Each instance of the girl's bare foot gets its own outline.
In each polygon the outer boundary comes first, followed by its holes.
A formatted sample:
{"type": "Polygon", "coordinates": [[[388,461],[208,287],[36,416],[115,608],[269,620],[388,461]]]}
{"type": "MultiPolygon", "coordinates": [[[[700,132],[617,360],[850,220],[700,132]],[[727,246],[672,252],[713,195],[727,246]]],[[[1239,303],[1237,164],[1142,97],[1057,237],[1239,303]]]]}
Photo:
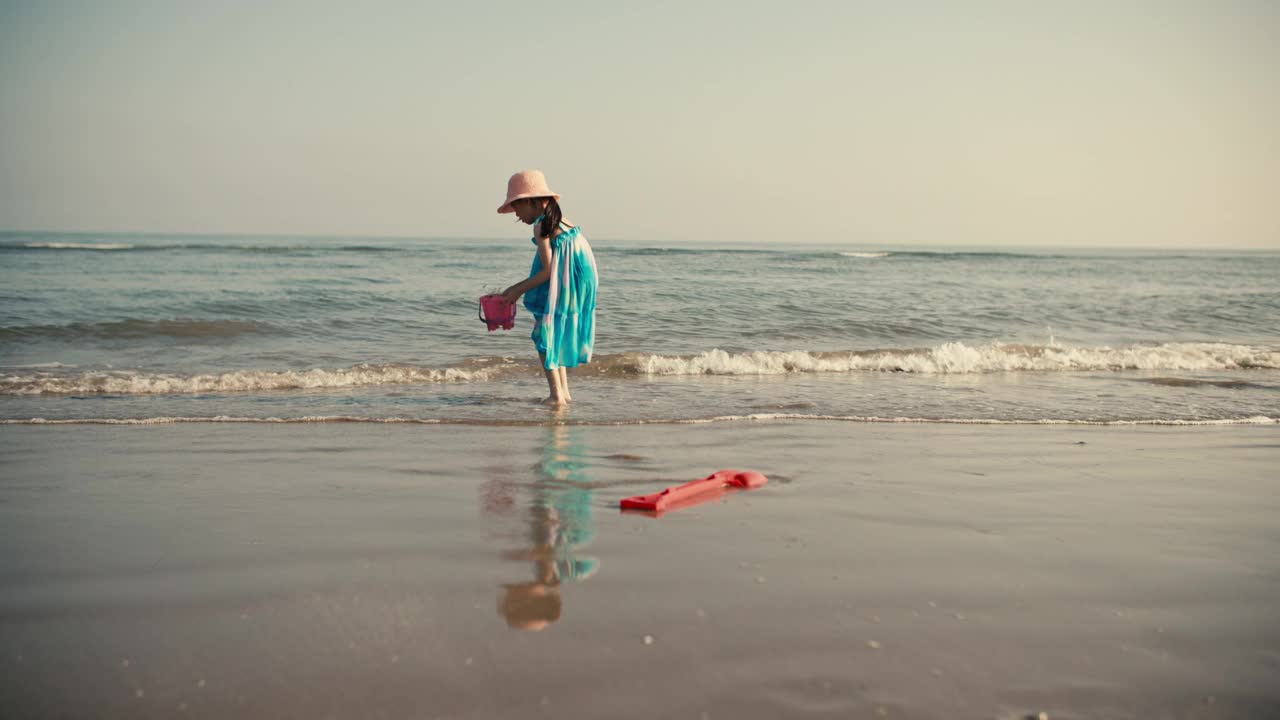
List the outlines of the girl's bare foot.
{"type": "Polygon", "coordinates": [[[541,402],[543,404],[553,408],[564,408],[568,403],[568,401],[562,398],[554,397],[549,397],[541,402]]]}

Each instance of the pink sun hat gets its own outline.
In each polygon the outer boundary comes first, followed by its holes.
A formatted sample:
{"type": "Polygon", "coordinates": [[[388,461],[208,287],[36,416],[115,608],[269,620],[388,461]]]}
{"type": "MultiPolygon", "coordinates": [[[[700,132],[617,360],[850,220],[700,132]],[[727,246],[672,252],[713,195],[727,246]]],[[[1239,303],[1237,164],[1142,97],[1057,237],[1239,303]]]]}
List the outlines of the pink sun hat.
{"type": "Polygon", "coordinates": [[[507,196],[504,202],[498,209],[497,213],[510,213],[514,211],[511,205],[516,200],[535,197],[552,197],[559,200],[560,195],[554,192],[548,187],[544,174],[537,170],[526,170],[513,174],[508,182],[507,196]]]}

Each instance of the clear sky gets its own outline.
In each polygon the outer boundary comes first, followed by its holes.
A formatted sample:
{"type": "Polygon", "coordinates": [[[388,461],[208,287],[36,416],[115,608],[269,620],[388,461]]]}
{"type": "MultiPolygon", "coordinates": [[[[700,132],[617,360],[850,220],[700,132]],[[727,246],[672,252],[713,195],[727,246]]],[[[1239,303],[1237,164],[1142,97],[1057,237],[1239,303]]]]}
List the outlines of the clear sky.
{"type": "Polygon", "coordinates": [[[875,246],[915,244],[1280,248],[1280,3],[1267,0],[807,1],[455,2],[193,1],[0,2],[0,229],[501,237],[517,231],[496,210],[511,172],[534,166],[546,172],[570,216],[596,237],[664,241],[842,242],[875,246]]]}

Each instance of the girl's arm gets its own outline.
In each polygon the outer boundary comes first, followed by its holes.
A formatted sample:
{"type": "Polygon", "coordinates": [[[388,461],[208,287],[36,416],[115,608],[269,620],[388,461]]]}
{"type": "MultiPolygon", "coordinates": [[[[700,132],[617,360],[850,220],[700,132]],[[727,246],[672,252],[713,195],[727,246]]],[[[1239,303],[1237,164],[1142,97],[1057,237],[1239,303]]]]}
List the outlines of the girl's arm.
{"type": "Polygon", "coordinates": [[[552,269],[552,253],[549,238],[542,237],[537,239],[537,252],[541,262],[541,270],[536,274],[507,288],[503,294],[506,301],[512,304],[516,303],[522,295],[528,291],[541,285],[549,280],[552,269]]]}

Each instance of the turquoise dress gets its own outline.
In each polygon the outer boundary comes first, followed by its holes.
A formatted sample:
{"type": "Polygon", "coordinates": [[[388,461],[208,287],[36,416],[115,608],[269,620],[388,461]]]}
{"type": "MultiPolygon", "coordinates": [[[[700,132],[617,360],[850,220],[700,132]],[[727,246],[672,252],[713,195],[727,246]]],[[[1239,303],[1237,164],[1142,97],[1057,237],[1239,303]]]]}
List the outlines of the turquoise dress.
{"type": "MultiPolygon", "coordinates": [[[[534,326],[531,336],[537,350],[543,357],[545,369],[552,370],[561,367],[575,367],[590,361],[594,342],[594,320],[598,282],[597,267],[591,247],[579,227],[567,228],[551,241],[552,269],[549,280],[525,293],[524,304],[534,317],[534,326]]],[[[543,269],[540,256],[536,253],[529,273],[531,278],[543,269]]],[[[531,241],[536,245],[538,240],[535,236],[531,241]]]]}

